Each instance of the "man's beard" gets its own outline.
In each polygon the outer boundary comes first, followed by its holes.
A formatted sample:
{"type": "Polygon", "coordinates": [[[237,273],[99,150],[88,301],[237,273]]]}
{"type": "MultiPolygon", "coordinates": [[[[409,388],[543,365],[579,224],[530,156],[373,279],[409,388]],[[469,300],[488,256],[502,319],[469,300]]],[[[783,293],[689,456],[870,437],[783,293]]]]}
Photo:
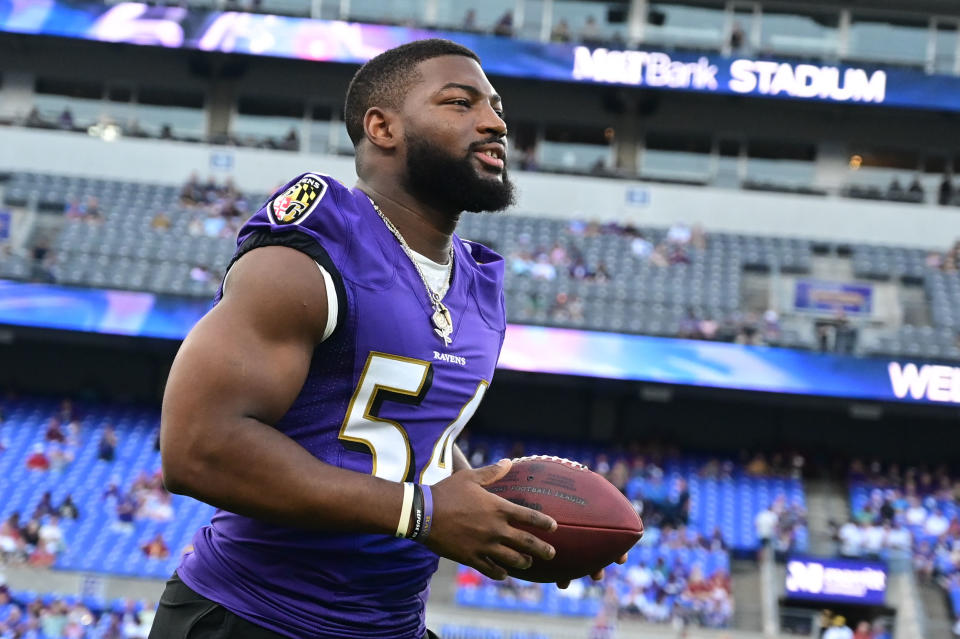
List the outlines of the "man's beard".
{"type": "Polygon", "coordinates": [[[461,212],[501,211],[515,203],[514,185],[510,181],[505,167],[501,174],[501,180],[492,175],[486,178],[481,176],[474,160],[474,151],[470,151],[464,156],[458,157],[448,153],[421,137],[405,136],[407,151],[406,189],[419,200],[441,210],[461,212]]]}

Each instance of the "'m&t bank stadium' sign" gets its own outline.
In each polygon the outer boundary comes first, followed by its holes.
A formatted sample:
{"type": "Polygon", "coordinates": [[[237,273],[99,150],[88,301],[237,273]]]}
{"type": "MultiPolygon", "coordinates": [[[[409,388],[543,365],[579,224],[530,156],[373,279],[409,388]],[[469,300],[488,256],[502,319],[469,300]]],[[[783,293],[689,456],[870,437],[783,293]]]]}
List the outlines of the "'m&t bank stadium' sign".
{"type": "Polygon", "coordinates": [[[691,60],[674,59],[669,53],[654,51],[624,51],[578,46],[574,51],[573,80],[598,82],[743,95],[777,96],[838,102],[884,103],[887,93],[887,73],[882,70],[869,71],[864,68],[828,66],[737,58],[729,59],[701,57],[691,60]]]}

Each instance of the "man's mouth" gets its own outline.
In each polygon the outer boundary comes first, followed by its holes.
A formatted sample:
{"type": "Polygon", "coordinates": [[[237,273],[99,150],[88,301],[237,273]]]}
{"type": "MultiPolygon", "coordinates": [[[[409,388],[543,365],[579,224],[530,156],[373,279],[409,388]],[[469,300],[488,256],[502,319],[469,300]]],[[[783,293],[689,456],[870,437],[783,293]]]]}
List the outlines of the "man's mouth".
{"type": "Polygon", "coordinates": [[[481,163],[485,166],[499,171],[503,170],[505,165],[504,160],[499,157],[492,151],[487,150],[485,151],[475,151],[474,154],[481,163]]]}
{"type": "Polygon", "coordinates": [[[483,167],[498,173],[504,171],[506,156],[506,147],[502,142],[496,141],[492,141],[481,145],[478,145],[473,148],[474,154],[483,167]]]}

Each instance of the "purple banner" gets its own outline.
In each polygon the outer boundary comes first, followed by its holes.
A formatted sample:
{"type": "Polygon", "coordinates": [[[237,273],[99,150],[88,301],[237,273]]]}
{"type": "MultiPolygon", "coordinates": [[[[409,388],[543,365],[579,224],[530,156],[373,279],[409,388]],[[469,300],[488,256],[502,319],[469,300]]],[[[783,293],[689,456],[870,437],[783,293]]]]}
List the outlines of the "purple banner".
{"type": "Polygon", "coordinates": [[[788,560],[786,567],[786,592],[788,597],[819,602],[848,603],[871,605],[884,605],[887,580],[886,569],[884,563],[857,560],[793,557],[788,560]]]}
{"type": "Polygon", "coordinates": [[[482,34],[442,31],[239,12],[190,10],[180,7],[158,7],[139,2],[124,2],[110,6],[93,0],[0,0],[0,31],[69,37],[91,40],[344,63],[361,63],[385,50],[418,39],[443,36],[476,50],[489,74],[558,81],[624,85],[715,94],[960,111],[960,77],[927,75],[922,70],[874,65],[858,67],[775,59],[732,58],[719,55],[655,49],[625,50],[521,40],[482,34]]]}
{"type": "Polygon", "coordinates": [[[872,311],[872,303],[873,287],[868,284],[854,284],[808,280],[800,280],[796,282],[794,306],[797,310],[824,313],[834,313],[842,311],[848,314],[869,315],[872,311]]]}

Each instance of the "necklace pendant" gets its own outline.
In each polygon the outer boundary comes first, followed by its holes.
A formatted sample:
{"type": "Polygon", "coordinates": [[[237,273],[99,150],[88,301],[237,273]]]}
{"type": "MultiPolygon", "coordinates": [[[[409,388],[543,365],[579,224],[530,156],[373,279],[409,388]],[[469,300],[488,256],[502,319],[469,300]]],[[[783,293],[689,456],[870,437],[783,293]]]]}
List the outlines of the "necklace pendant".
{"type": "Polygon", "coordinates": [[[437,302],[434,312],[431,319],[435,327],[434,331],[444,341],[445,345],[449,345],[452,340],[450,336],[453,330],[452,318],[449,311],[441,302],[437,302]]]}

